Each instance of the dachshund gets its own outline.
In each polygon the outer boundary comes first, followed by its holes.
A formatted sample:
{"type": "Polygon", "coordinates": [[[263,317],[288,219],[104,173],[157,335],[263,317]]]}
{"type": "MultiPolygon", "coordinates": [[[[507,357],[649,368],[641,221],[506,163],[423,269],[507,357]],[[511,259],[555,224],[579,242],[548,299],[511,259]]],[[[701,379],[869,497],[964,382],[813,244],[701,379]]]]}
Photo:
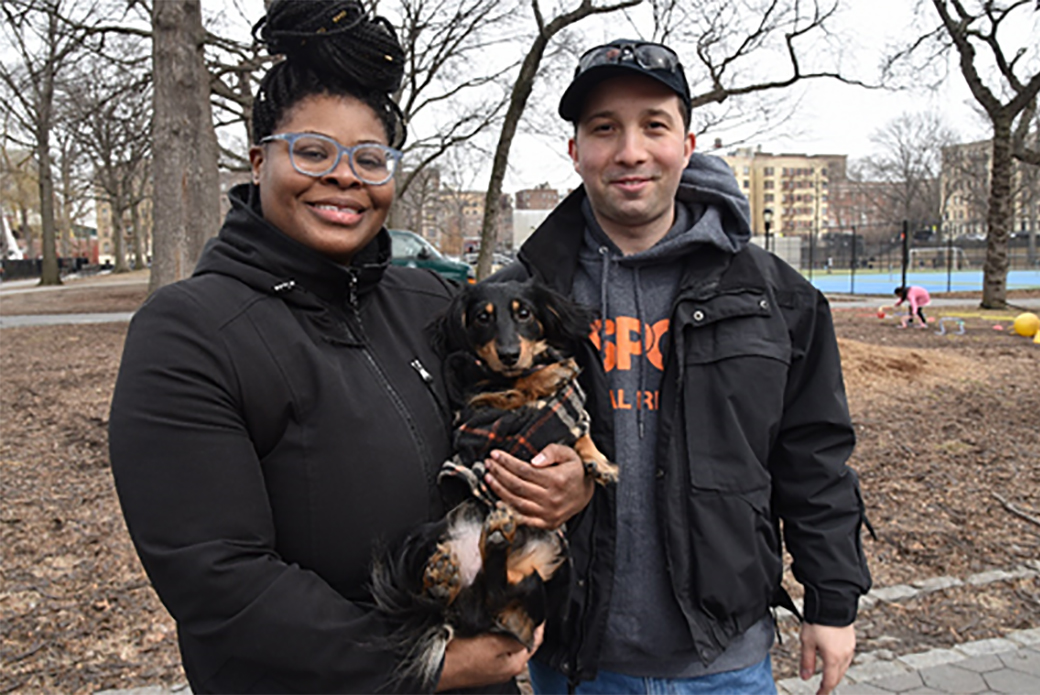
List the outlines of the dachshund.
{"type": "Polygon", "coordinates": [[[444,357],[448,390],[456,415],[455,456],[444,463],[438,479],[446,500],[457,503],[443,520],[422,526],[411,533],[397,550],[377,559],[371,579],[377,607],[401,626],[389,640],[402,659],[399,676],[416,678],[426,687],[433,687],[448,642],[454,637],[470,637],[490,632],[511,636],[530,650],[537,629],[549,612],[546,584],[568,567],[566,542],[562,530],[548,531],[519,523],[515,511],[496,497],[484,481],[484,461],[494,448],[528,460],[553,441],[573,447],[582,460],[587,474],[602,486],[617,483],[618,469],[592,443],[583,392],[576,378],[580,370],[569,350],[590,334],[593,312],[538,283],[509,281],[466,286],[431,326],[433,343],[444,357]]]}

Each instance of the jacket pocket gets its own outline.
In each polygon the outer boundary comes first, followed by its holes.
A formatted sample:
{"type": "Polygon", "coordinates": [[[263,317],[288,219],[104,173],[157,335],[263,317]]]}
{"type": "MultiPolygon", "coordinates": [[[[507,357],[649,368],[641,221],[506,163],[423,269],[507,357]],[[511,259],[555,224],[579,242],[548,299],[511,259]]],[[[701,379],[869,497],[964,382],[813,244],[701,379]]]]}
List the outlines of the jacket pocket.
{"type": "Polygon", "coordinates": [[[683,303],[679,315],[683,323],[681,412],[690,484],[695,489],[728,493],[752,491],[769,487],[768,454],[780,423],[791,356],[791,346],[784,321],[764,293],[749,292],[741,294],[722,295],[706,301],[683,303]]]}
{"type": "Polygon", "coordinates": [[[694,489],[689,492],[689,543],[693,565],[691,595],[695,597],[701,609],[722,626],[733,625],[735,621],[747,623],[761,617],[767,610],[782,573],[778,532],[770,513],[770,488],[739,494],[725,494],[694,489]]]}

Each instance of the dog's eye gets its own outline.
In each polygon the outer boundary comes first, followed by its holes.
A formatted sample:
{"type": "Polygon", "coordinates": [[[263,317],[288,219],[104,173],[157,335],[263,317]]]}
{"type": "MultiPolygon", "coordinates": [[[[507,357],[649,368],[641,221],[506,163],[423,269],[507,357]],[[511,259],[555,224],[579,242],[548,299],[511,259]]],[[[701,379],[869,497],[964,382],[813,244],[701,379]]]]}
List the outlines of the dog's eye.
{"type": "Polygon", "coordinates": [[[486,325],[492,322],[492,316],[489,312],[482,310],[477,313],[474,318],[475,322],[479,324],[486,325]]]}
{"type": "Polygon", "coordinates": [[[521,306],[516,309],[515,313],[516,319],[524,321],[529,320],[532,316],[531,311],[527,307],[521,306]]]}

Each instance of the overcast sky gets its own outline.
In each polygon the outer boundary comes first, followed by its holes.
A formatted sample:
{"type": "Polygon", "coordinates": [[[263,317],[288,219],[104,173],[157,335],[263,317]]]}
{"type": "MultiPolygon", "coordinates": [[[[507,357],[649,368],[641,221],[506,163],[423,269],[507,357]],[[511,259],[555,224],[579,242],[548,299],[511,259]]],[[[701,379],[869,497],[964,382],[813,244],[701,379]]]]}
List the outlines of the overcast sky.
{"type": "MultiPolygon", "coordinates": [[[[795,134],[778,133],[741,142],[742,146],[761,147],[763,151],[772,153],[845,154],[852,159],[870,155],[872,148],[871,135],[904,112],[940,111],[949,126],[966,142],[990,137],[971,108],[973,100],[959,72],[953,72],[942,91],[934,93],[925,90],[897,92],[865,89],[831,80],[817,80],[804,83],[795,119],[800,125],[795,134]]],[[[907,32],[913,20],[913,0],[843,0],[845,6],[835,27],[851,36],[846,58],[848,64],[857,64],[864,74],[877,65],[884,48],[907,32]]],[[[507,180],[507,191],[545,181],[560,189],[571,188],[580,182],[566,158],[566,134],[559,138],[525,137],[512,151],[516,167],[507,180]]],[[[616,38],[609,28],[583,31],[586,45],[591,46],[616,38]]],[[[698,139],[698,149],[704,151],[711,148],[715,135],[708,133],[698,139]]],[[[731,148],[730,138],[724,138],[723,152],[731,148]]]]}
{"type": "MultiPolygon", "coordinates": [[[[870,136],[903,113],[940,110],[949,126],[966,142],[990,136],[969,105],[974,102],[955,67],[944,89],[937,93],[869,90],[829,80],[817,80],[804,83],[795,120],[799,128],[754,138],[740,144],[776,153],[847,154],[851,159],[866,156],[871,152],[870,136]]],[[[546,182],[561,191],[579,184],[566,153],[567,127],[554,116],[561,86],[549,87],[537,84],[528,109],[541,110],[540,135],[519,134],[512,147],[504,191],[511,192],[546,182]]],[[[914,0],[843,0],[843,8],[834,29],[846,36],[844,64],[866,76],[876,67],[885,48],[912,29],[914,0]]],[[[623,36],[634,36],[631,27],[615,20],[597,25],[594,19],[585,21],[574,31],[582,47],[590,47],[623,36]]],[[[263,13],[263,0],[203,0],[203,7],[234,2],[251,21],[263,13]]],[[[490,169],[485,166],[484,171],[474,171],[468,188],[484,188],[490,169]]],[[[698,146],[702,151],[710,148],[716,134],[709,133],[699,139],[698,146]]],[[[725,133],[723,150],[729,149],[740,133],[725,133]]],[[[489,139],[485,146],[492,149],[495,140],[489,139]]],[[[682,56],[682,47],[676,46],[682,56]]]]}

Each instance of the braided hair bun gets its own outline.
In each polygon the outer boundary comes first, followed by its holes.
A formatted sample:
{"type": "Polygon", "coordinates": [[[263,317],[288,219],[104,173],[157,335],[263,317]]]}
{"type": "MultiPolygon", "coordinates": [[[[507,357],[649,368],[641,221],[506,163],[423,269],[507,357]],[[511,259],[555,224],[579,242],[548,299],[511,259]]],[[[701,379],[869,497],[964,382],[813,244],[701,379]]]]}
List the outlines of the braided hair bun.
{"type": "Polygon", "coordinates": [[[404,72],[404,53],[392,26],[385,18],[371,15],[359,0],[274,0],[263,18],[254,25],[252,32],[254,40],[266,46],[271,55],[285,55],[285,60],[275,64],[261,81],[254,104],[252,127],[254,143],[271,134],[287,110],[306,97],[321,94],[355,97],[373,108],[386,128],[388,140],[392,146],[401,147],[406,136],[404,117],[389,95],[400,87],[404,72]]]}

